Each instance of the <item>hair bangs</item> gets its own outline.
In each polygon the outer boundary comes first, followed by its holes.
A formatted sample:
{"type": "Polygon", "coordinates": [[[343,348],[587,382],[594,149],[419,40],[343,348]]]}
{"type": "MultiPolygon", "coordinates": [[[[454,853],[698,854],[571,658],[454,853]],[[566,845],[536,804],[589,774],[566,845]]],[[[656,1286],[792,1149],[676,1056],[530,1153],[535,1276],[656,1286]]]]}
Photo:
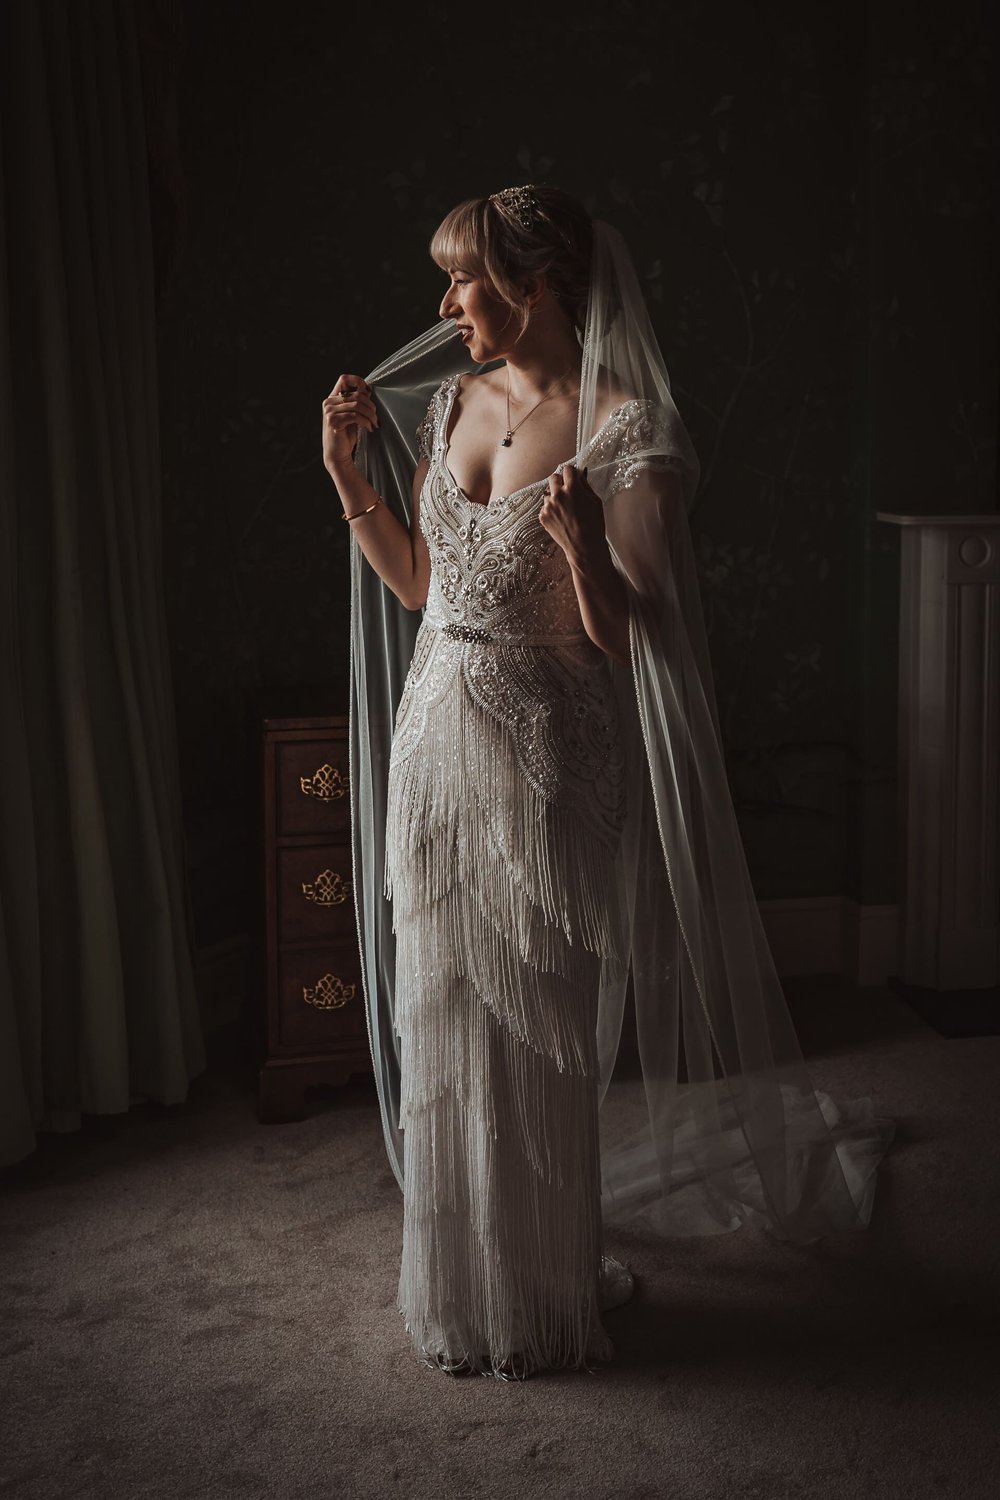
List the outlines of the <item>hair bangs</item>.
{"type": "Polygon", "coordinates": [[[444,270],[460,268],[480,276],[485,270],[486,246],[483,199],[475,198],[464,201],[450,211],[434,233],[430,243],[430,254],[435,263],[444,270]]]}

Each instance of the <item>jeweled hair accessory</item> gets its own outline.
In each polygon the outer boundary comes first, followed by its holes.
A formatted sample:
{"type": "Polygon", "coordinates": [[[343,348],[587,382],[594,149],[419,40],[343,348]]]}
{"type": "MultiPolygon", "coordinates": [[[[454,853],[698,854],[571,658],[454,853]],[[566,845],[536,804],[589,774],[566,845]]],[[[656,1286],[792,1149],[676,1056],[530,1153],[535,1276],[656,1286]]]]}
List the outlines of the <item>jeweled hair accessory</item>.
{"type": "Polygon", "coordinates": [[[525,229],[532,229],[534,222],[534,215],[537,204],[528,186],[512,186],[491,195],[491,201],[498,203],[525,229]]]}

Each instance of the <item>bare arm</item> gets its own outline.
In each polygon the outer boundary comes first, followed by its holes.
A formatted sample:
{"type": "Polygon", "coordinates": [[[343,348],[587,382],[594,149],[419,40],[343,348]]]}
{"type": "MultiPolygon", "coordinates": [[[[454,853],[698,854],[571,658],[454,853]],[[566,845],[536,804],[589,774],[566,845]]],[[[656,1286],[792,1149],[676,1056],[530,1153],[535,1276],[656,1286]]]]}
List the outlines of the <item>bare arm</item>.
{"type": "Polygon", "coordinates": [[[539,513],[539,522],[562,547],[570,569],[584,628],[593,642],[622,665],[630,664],[629,607],[625,581],[614,565],[605,536],[600,499],[586,482],[584,475],[572,465],[565,465],[552,476],[539,513]]]}
{"type": "Polygon", "coordinates": [[[625,582],[615,567],[605,542],[603,549],[597,549],[579,562],[568,559],[584,627],[593,642],[622,665],[630,664],[629,611],[625,582]]]}
{"type": "Polygon", "coordinates": [[[684,511],[683,485],[680,473],[673,469],[651,465],[638,471],[628,486],[615,492],[604,504],[605,536],[613,547],[628,585],[643,605],[656,618],[663,610],[667,589],[667,576],[671,569],[671,536],[678,518],[684,511]]]}
{"type": "Polygon", "coordinates": [[[431,573],[429,556],[418,522],[419,497],[428,468],[427,459],[420,460],[414,477],[411,527],[409,531],[390,511],[355,465],[353,451],[360,425],[372,432],[377,426],[377,414],[367,384],[358,376],[342,375],[324,404],[324,464],[335,484],[345,515],[356,518],[348,521],[365,556],[380,578],[410,610],[424,607],[431,573]]]}

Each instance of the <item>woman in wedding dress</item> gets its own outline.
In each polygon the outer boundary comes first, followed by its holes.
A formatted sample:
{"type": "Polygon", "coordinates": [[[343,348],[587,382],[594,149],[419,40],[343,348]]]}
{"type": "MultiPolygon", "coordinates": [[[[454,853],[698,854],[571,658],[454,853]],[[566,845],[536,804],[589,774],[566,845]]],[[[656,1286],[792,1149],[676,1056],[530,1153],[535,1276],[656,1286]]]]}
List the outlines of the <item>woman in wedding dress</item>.
{"type": "Polygon", "coordinates": [[[875,1162],[887,1144],[887,1122],[873,1122],[867,1100],[848,1118],[811,1089],[759,930],[725,782],[685,517],[698,472],[622,245],[567,194],[532,185],[461,203],[436,230],[430,252],[448,280],[439,311],[446,333],[421,337],[369,378],[341,374],[323,406],[324,458],[352,532],[352,777],[357,907],[372,1045],[389,1153],[405,1191],[399,1306],[416,1349],[429,1364],[510,1378],[611,1357],[600,1311],[629,1293],[629,1274],[602,1255],[602,1163],[605,1219],[644,1222],[664,1233],[706,1233],[752,1221],[799,1239],[868,1221],[875,1162]],[[645,1087],[644,1122],[628,1141],[602,1142],[598,1110],[615,1059],[630,968],[645,1087]],[[399,618],[423,611],[414,635],[399,618]]]}

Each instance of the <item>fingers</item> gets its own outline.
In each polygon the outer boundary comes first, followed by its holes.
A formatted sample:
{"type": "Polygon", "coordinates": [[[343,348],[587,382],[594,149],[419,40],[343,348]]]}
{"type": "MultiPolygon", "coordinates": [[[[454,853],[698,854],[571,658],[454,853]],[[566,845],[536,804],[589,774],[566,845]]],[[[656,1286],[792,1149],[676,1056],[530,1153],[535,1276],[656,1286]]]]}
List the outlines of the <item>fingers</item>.
{"type": "Polygon", "coordinates": [[[588,468],[584,467],[581,471],[576,465],[568,464],[562,466],[562,482],[567,491],[583,487],[588,487],[587,482],[588,468]]]}
{"type": "Polygon", "coordinates": [[[361,395],[352,397],[343,396],[326,398],[323,403],[323,412],[331,414],[358,414],[376,421],[378,416],[377,409],[374,402],[371,398],[361,395]]]}
{"type": "Polygon", "coordinates": [[[324,420],[336,430],[359,423],[369,430],[378,427],[378,413],[374,402],[370,396],[359,393],[350,396],[344,389],[327,397],[322,403],[324,420]]]}
{"type": "Polygon", "coordinates": [[[348,432],[355,428],[359,427],[369,432],[378,431],[378,424],[376,420],[361,416],[347,414],[342,416],[329,416],[325,418],[327,430],[334,432],[348,432]]]}
{"type": "Polygon", "coordinates": [[[370,423],[377,427],[378,417],[371,386],[364,378],[358,375],[347,372],[339,376],[333,388],[323,403],[324,417],[333,410],[332,402],[338,411],[348,412],[356,418],[365,418],[370,423]]]}
{"type": "Polygon", "coordinates": [[[571,464],[564,464],[549,477],[547,494],[551,496],[561,492],[571,496],[583,490],[590,490],[587,478],[588,470],[585,466],[582,470],[571,464]]]}
{"type": "Polygon", "coordinates": [[[342,393],[349,395],[359,391],[366,394],[370,394],[371,388],[362,376],[346,373],[339,376],[330,394],[330,398],[336,397],[342,393]]]}
{"type": "Polygon", "coordinates": [[[539,524],[565,546],[567,538],[588,533],[594,524],[591,504],[596,504],[598,513],[601,507],[600,497],[589,487],[587,466],[581,469],[574,465],[566,464],[560,466],[549,478],[537,517],[539,524]]]}

